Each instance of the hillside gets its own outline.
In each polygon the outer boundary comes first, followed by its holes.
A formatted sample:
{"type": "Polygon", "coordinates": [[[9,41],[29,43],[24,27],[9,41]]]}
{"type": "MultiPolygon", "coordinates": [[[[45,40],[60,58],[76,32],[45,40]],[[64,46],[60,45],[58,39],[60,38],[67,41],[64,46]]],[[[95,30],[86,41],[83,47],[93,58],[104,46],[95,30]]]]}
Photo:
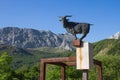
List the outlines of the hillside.
{"type": "Polygon", "coordinates": [[[56,57],[60,57],[65,56],[63,57],[68,56],[75,55],[75,53],[72,53],[75,51],[70,51],[58,48],[48,47],[34,48],[25,49],[27,48],[22,49],[24,48],[20,48],[13,46],[8,46],[0,45],[0,56],[1,54],[1,53],[5,52],[9,53],[7,54],[13,57],[12,66],[12,68],[16,69],[23,66],[23,65],[27,65],[32,66],[38,62],[39,62],[41,58],[45,58],[56,57]]]}
{"type": "MultiPolygon", "coordinates": [[[[11,76],[13,76],[19,80],[31,79],[32,80],[37,80],[39,79],[40,67],[40,59],[43,58],[60,57],[62,57],[75,56],[76,52],[75,51],[65,50],[58,48],[50,47],[32,48],[28,49],[24,48],[19,48],[14,46],[10,46],[0,45],[0,54],[4,52],[4,51],[8,53],[13,58],[12,63],[12,69],[15,71],[13,75],[11,76]],[[36,75],[33,74],[37,73],[36,74],[36,75]]],[[[93,43],[94,53],[94,59],[96,59],[102,62],[103,74],[103,79],[106,80],[119,80],[120,78],[120,72],[118,71],[120,68],[120,39],[106,39],[95,43],[93,43]]],[[[59,75],[60,67],[55,66],[51,65],[52,66],[48,65],[47,68],[47,78],[53,78],[53,79],[49,79],[52,80],[54,79],[55,76],[57,80],[60,77],[56,76],[59,75]]],[[[76,80],[81,78],[81,76],[77,76],[81,74],[81,71],[76,70],[76,67],[67,67],[67,73],[66,73],[70,79],[71,80],[75,79],[76,80]],[[71,77],[71,73],[73,77],[72,79],[71,77]]],[[[89,80],[97,80],[97,76],[98,74],[96,66],[94,66],[94,68],[89,71],[89,80]]]]}
{"type": "MultiPolygon", "coordinates": [[[[8,53],[9,55],[13,56],[14,60],[13,58],[13,63],[14,65],[12,66],[16,68],[21,66],[25,64],[33,65],[34,63],[39,62],[40,59],[43,58],[55,57],[70,56],[75,55],[75,51],[71,51],[65,50],[59,48],[49,47],[33,48],[28,49],[18,48],[14,46],[15,47],[9,46],[5,46],[1,45],[0,48],[0,53],[4,52],[4,51],[8,53]]],[[[94,52],[94,56],[101,55],[120,55],[120,39],[116,40],[117,39],[107,39],[94,43],[93,44],[94,52]]]]}
{"type": "Polygon", "coordinates": [[[107,54],[112,55],[120,55],[120,39],[107,39],[94,43],[93,49],[94,47],[94,55],[97,55],[95,54],[100,55],[105,55],[105,54],[109,55],[107,54]]]}

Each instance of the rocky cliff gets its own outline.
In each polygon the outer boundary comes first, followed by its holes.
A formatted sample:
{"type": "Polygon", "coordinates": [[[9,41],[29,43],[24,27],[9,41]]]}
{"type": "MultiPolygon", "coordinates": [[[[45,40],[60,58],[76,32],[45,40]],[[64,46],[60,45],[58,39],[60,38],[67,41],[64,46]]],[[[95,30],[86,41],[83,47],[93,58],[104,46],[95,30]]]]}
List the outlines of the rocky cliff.
{"type": "Polygon", "coordinates": [[[22,48],[31,48],[46,47],[57,47],[69,50],[72,50],[73,48],[71,44],[71,42],[74,38],[71,34],[65,33],[67,34],[56,34],[50,31],[39,30],[31,29],[24,28],[12,27],[7,27],[0,29],[0,44],[5,45],[10,45],[22,48]]]}

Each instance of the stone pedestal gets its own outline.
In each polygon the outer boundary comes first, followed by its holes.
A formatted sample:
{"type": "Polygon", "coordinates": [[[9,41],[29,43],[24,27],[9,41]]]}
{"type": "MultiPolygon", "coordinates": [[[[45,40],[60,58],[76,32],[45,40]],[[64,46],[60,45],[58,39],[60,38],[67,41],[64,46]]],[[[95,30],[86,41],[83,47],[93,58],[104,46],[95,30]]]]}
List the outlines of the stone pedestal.
{"type": "Polygon", "coordinates": [[[92,68],[93,64],[93,58],[92,54],[93,54],[92,44],[88,42],[83,42],[79,40],[75,40],[74,42],[73,40],[73,44],[72,42],[73,46],[77,47],[76,50],[76,65],[77,69],[83,70],[87,70],[92,68]]]}

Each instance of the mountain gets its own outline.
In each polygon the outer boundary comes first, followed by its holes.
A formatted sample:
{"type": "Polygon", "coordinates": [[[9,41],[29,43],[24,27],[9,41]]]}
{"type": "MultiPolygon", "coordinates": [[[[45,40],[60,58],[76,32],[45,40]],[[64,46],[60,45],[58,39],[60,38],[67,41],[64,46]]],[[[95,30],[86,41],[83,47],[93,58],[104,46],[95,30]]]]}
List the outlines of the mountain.
{"type": "Polygon", "coordinates": [[[6,27],[1,29],[0,30],[0,44],[6,45],[10,45],[15,46],[21,48],[31,48],[46,47],[57,47],[69,50],[72,50],[73,48],[71,44],[71,42],[74,38],[71,34],[65,33],[67,34],[56,34],[50,31],[39,30],[31,29],[24,28],[12,27],[6,27]]]}
{"type": "Polygon", "coordinates": [[[110,39],[120,39],[120,32],[118,32],[113,35],[108,38],[110,39]]]}
{"type": "MultiPolygon", "coordinates": [[[[0,46],[0,55],[2,52],[6,52],[13,57],[13,61],[12,64],[14,65],[12,65],[14,69],[16,69],[24,65],[24,64],[28,64],[32,66],[34,63],[39,62],[41,58],[59,57],[75,56],[75,52],[76,53],[74,50],[72,51],[65,50],[59,49],[62,45],[63,46],[65,47],[65,46],[66,45],[67,48],[67,46],[71,45],[66,43],[67,44],[63,44],[65,43],[65,40],[69,42],[70,42],[69,39],[70,41],[69,37],[65,37],[68,35],[66,34],[67,35],[63,34],[58,34],[60,39],[63,38],[64,38],[63,41],[59,47],[49,47],[45,48],[47,47],[33,48],[29,48],[25,49],[27,48],[22,49],[24,48],[19,48],[15,46],[6,46],[2,44],[0,46]]],[[[94,55],[94,57],[99,56],[99,55],[104,57],[106,55],[116,56],[114,55],[120,56],[120,39],[107,39],[103,40],[93,43],[94,55]]]]}

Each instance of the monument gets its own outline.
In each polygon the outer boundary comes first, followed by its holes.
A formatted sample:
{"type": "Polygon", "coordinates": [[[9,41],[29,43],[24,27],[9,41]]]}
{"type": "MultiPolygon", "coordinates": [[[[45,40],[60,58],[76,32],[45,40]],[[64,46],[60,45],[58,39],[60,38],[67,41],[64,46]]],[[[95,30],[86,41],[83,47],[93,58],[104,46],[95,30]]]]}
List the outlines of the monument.
{"type": "Polygon", "coordinates": [[[76,34],[83,34],[83,35],[80,39],[82,42],[82,39],[86,37],[86,36],[89,32],[90,28],[91,27],[89,26],[94,24],[84,23],[72,22],[68,21],[70,20],[66,18],[69,17],[73,17],[70,15],[66,15],[68,16],[60,16],[58,17],[62,19],[59,20],[63,23],[63,27],[66,28],[67,32],[73,34],[74,35],[76,40],[77,40],[77,38],[76,34]]]}
{"type": "Polygon", "coordinates": [[[66,66],[76,66],[76,69],[81,70],[83,71],[82,76],[82,80],[88,80],[88,70],[92,68],[94,63],[95,64],[98,66],[98,80],[102,80],[102,67],[101,62],[93,59],[93,51],[92,44],[90,42],[86,42],[82,40],[86,37],[90,30],[90,25],[91,25],[93,24],[86,23],[70,22],[68,18],[67,20],[67,17],[73,17],[70,15],[66,15],[68,16],[59,16],[61,23],[62,21],[63,26],[67,31],[69,33],[73,34],[75,36],[75,40],[72,41],[72,45],[76,47],[76,58],[75,56],[71,57],[55,58],[53,58],[41,59],[40,79],[43,80],[45,80],[46,66],[46,64],[51,64],[59,66],[61,66],[61,80],[65,80],[66,76],[65,75],[66,66]],[[82,37],[81,38],[77,38],[76,34],[77,35],[78,34],[82,34],[82,37]]]}
{"type": "Polygon", "coordinates": [[[87,80],[87,74],[87,70],[91,69],[93,65],[93,55],[92,57],[93,52],[92,45],[91,43],[82,41],[86,36],[89,32],[90,28],[90,25],[92,24],[86,23],[71,22],[70,23],[69,19],[66,18],[69,17],[73,17],[70,15],[66,15],[68,16],[62,16],[58,17],[62,19],[59,20],[62,22],[63,26],[67,31],[68,32],[74,35],[75,37],[75,39],[72,43],[73,46],[77,47],[76,50],[76,68],[84,71],[83,72],[86,76],[82,76],[86,79],[83,80],[87,80]],[[79,40],[76,35],[77,34],[83,34],[81,38],[79,40]]]}
{"type": "Polygon", "coordinates": [[[90,28],[90,25],[92,24],[86,23],[82,23],[74,22],[70,22],[68,18],[67,20],[67,17],[73,17],[70,15],[66,15],[68,16],[62,16],[58,17],[62,19],[59,20],[62,22],[63,26],[67,31],[68,32],[74,35],[76,40],[75,40],[72,42],[73,46],[77,47],[76,52],[77,65],[77,69],[88,69],[92,68],[93,63],[92,59],[93,61],[92,55],[93,51],[92,48],[92,44],[88,42],[83,42],[82,39],[83,41],[83,37],[84,39],[89,32],[90,28]],[[79,39],[78,40],[76,34],[83,34],[81,38],[79,39]]]}

